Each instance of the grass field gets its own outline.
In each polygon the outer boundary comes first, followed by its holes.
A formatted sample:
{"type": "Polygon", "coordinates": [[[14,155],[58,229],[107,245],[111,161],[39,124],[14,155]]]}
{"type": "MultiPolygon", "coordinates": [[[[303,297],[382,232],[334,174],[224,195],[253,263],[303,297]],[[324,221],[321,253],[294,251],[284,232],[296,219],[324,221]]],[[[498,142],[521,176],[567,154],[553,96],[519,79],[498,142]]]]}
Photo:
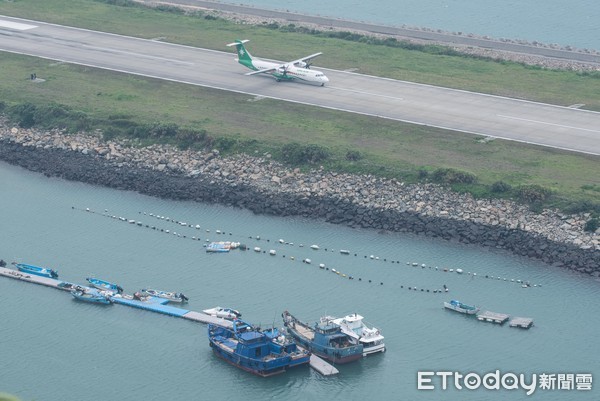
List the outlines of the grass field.
{"type": "MultiPolygon", "coordinates": [[[[325,167],[352,172],[365,172],[412,181],[417,179],[420,171],[433,171],[437,168],[452,168],[474,173],[479,183],[458,188],[482,196],[490,196],[489,186],[498,180],[514,186],[536,184],[552,190],[554,195],[546,205],[564,206],[576,202],[600,203],[600,158],[499,140],[486,142],[470,135],[300,105],[291,112],[288,104],[267,99],[256,101],[249,96],[115,73],[40,59],[3,53],[0,74],[0,99],[9,105],[27,102],[38,104],[59,103],[92,116],[98,127],[104,128],[106,121],[118,119],[139,123],[152,121],[169,122],[196,130],[204,130],[215,138],[233,138],[238,145],[231,149],[261,154],[268,152],[277,157],[282,145],[292,142],[324,146],[334,154],[325,167]],[[346,160],[345,155],[350,150],[359,150],[363,158],[353,162],[346,160]],[[28,79],[31,71],[47,81],[39,85],[28,79]]],[[[42,2],[0,1],[0,13],[149,38],[164,37],[169,41],[222,50],[225,38],[253,38],[253,53],[276,59],[290,59],[319,50],[325,53],[319,65],[334,68],[359,68],[360,72],[414,81],[561,104],[585,103],[591,109],[600,110],[600,79],[569,72],[546,71],[509,63],[500,63],[461,57],[439,56],[431,54],[274,30],[133,7],[118,7],[91,0],[46,0],[42,2]]]]}

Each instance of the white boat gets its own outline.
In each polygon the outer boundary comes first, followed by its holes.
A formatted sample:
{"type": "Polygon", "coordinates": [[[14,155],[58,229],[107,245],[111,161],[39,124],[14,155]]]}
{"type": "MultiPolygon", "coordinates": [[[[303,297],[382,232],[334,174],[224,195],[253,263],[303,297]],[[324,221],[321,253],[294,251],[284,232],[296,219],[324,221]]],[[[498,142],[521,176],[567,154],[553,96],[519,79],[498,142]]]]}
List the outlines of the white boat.
{"type": "Polygon", "coordinates": [[[160,298],[167,299],[171,302],[176,302],[181,303],[185,302],[189,299],[182,293],[169,292],[165,291],[161,291],[153,289],[142,289],[140,294],[147,296],[159,297],[160,298]]]}
{"type": "Polygon", "coordinates": [[[223,308],[218,306],[213,308],[204,310],[202,312],[208,315],[212,316],[231,320],[239,318],[242,316],[240,312],[234,309],[228,308],[223,308]]]}
{"type": "Polygon", "coordinates": [[[318,245],[314,244],[315,245],[311,245],[310,248],[314,250],[319,250],[320,248],[318,245]]]}
{"type": "Polygon", "coordinates": [[[369,328],[363,321],[364,317],[358,314],[354,313],[341,318],[337,318],[329,316],[325,316],[321,318],[321,322],[330,322],[339,326],[344,334],[348,335],[358,343],[363,344],[363,356],[379,352],[385,352],[386,349],[384,341],[384,337],[378,329],[374,327],[369,328]]]}
{"type": "Polygon", "coordinates": [[[444,302],[444,306],[445,308],[469,315],[473,315],[479,312],[480,308],[474,306],[468,305],[456,300],[452,300],[449,302],[444,302]]]}

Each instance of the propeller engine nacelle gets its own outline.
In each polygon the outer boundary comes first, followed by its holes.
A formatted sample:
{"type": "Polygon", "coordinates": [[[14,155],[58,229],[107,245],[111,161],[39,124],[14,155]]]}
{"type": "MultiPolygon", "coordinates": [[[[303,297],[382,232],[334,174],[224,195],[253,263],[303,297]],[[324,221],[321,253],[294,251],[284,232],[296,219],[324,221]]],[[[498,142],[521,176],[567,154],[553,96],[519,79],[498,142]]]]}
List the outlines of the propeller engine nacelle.
{"type": "Polygon", "coordinates": [[[277,71],[281,74],[286,75],[288,71],[289,67],[290,66],[286,64],[279,67],[277,71]]]}
{"type": "Polygon", "coordinates": [[[295,64],[297,67],[304,68],[309,68],[310,66],[310,64],[302,61],[300,61],[295,64]]]}

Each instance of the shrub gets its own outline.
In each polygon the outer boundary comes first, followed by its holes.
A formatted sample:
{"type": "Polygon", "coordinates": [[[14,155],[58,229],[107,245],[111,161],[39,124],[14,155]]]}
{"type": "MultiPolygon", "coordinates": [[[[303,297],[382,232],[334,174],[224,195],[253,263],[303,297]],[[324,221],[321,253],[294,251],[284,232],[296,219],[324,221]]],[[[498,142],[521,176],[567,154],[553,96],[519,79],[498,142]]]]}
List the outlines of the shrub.
{"type": "Polygon", "coordinates": [[[464,184],[471,184],[476,182],[478,180],[474,174],[470,173],[449,168],[438,168],[433,172],[432,179],[437,182],[444,183],[453,184],[457,183],[464,184]]]}
{"type": "Polygon", "coordinates": [[[581,213],[585,213],[587,212],[600,214],[600,204],[589,201],[584,200],[571,203],[563,209],[567,213],[574,214],[581,213]]]}
{"type": "Polygon", "coordinates": [[[491,186],[490,190],[495,193],[504,193],[510,191],[512,187],[508,184],[502,181],[495,181],[491,186]]]}
{"type": "Polygon", "coordinates": [[[25,128],[32,128],[35,124],[35,120],[36,106],[29,102],[17,105],[10,107],[8,113],[11,117],[20,127],[25,128]]]}
{"type": "Polygon", "coordinates": [[[363,158],[363,156],[359,151],[355,150],[352,150],[347,152],[345,158],[349,161],[357,161],[363,158]]]}
{"type": "Polygon", "coordinates": [[[518,196],[521,201],[532,204],[539,202],[543,202],[548,199],[551,193],[549,189],[542,187],[538,185],[523,185],[518,188],[518,196]]]}
{"type": "Polygon", "coordinates": [[[137,138],[165,139],[171,138],[175,138],[178,132],[179,128],[177,124],[171,123],[163,123],[155,122],[153,123],[139,125],[133,128],[132,135],[137,138]]]}
{"type": "Polygon", "coordinates": [[[429,174],[429,172],[427,170],[423,169],[419,169],[418,172],[418,177],[420,180],[424,180],[428,178],[429,174]]]}
{"type": "Polygon", "coordinates": [[[302,145],[295,143],[290,144],[286,144],[282,146],[281,151],[282,155],[286,162],[293,164],[315,164],[327,160],[332,154],[325,148],[316,144],[302,145]]]}
{"type": "Polygon", "coordinates": [[[215,143],[214,145],[218,150],[223,151],[227,151],[232,149],[237,143],[237,139],[233,138],[225,137],[220,137],[215,139],[215,143]]]}

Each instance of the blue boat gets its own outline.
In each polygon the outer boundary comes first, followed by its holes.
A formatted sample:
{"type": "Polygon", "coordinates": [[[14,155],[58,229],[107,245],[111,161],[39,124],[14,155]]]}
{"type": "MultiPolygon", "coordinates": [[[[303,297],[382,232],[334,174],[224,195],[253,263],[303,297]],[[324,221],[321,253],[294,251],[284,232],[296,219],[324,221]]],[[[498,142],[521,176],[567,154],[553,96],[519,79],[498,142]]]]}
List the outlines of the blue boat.
{"type": "Polygon", "coordinates": [[[94,278],[86,278],[87,281],[94,287],[98,289],[120,294],[123,292],[123,288],[116,284],[112,283],[102,280],[94,278]]]}
{"type": "Polygon", "coordinates": [[[341,331],[340,326],[329,322],[322,322],[316,323],[313,327],[298,320],[287,311],[282,314],[284,323],[290,335],[302,346],[308,349],[314,354],[335,364],[342,364],[358,360],[363,356],[363,344],[358,344],[349,336],[341,331]]]}
{"type": "Polygon", "coordinates": [[[19,263],[15,265],[19,271],[39,276],[50,278],[58,278],[58,272],[52,269],[48,268],[35,266],[26,264],[19,263]]]}
{"type": "Polygon", "coordinates": [[[112,303],[109,293],[104,293],[96,289],[80,287],[79,286],[74,289],[70,292],[75,299],[86,302],[103,304],[107,305],[112,303]]]}
{"type": "Polygon", "coordinates": [[[227,362],[244,370],[260,376],[265,377],[283,373],[289,368],[310,363],[310,353],[306,351],[300,351],[294,342],[273,332],[269,335],[239,319],[232,322],[232,328],[225,327],[209,323],[208,330],[209,341],[214,353],[227,362]]]}

